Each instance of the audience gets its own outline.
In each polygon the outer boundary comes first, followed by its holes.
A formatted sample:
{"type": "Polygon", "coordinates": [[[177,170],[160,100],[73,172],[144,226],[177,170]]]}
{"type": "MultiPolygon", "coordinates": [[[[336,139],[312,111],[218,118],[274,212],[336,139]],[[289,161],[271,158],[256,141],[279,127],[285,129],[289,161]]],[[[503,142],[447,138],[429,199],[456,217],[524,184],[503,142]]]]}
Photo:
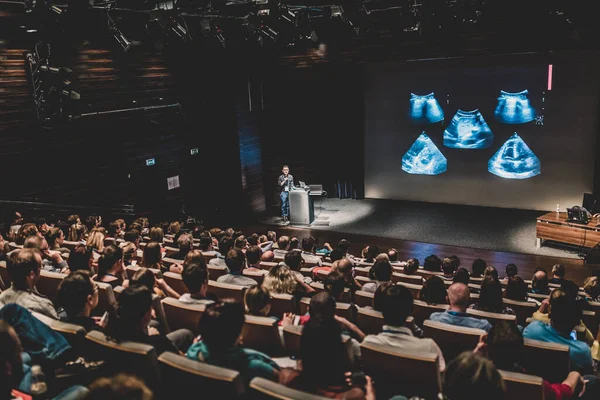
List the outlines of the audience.
{"type": "Polygon", "coordinates": [[[257,285],[246,290],[244,296],[244,300],[245,310],[246,314],[257,316],[266,317],[269,315],[271,307],[271,296],[269,290],[263,286],[257,285]]]}
{"type": "Polygon", "coordinates": [[[507,280],[518,275],[518,269],[516,265],[511,263],[512,264],[508,264],[505,269],[505,275],[507,280]]]}
{"type": "Polygon", "coordinates": [[[84,327],[86,331],[104,329],[105,323],[91,317],[91,313],[98,306],[98,285],[91,280],[90,273],[82,270],[73,272],[63,279],[58,287],[57,302],[61,309],[59,309],[59,316],[61,320],[84,327]]]}
{"type": "Polygon", "coordinates": [[[493,363],[478,353],[468,352],[464,352],[448,364],[443,379],[443,390],[445,397],[450,400],[504,400],[505,392],[505,388],[504,383],[500,374],[493,363]]]}
{"type": "Polygon", "coordinates": [[[423,268],[425,271],[436,272],[440,272],[442,263],[441,259],[436,255],[431,255],[425,258],[423,268]]]}
{"type": "Polygon", "coordinates": [[[63,247],[65,237],[64,232],[59,228],[55,227],[49,229],[45,236],[46,241],[48,242],[49,250],[56,251],[60,253],[68,253],[70,252],[69,248],[63,247]]]}
{"type": "Polygon", "coordinates": [[[52,272],[66,272],[68,269],[68,265],[61,255],[58,251],[49,251],[46,239],[37,235],[35,236],[31,236],[26,239],[23,247],[38,250],[42,258],[42,269],[52,272]]]}
{"type": "Polygon", "coordinates": [[[464,284],[468,286],[468,285],[470,281],[470,275],[467,269],[462,267],[456,270],[454,275],[453,282],[455,283],[459,282],[464,284]]]}
{"type": "Polygon", "coordinates": [[[549,295],[550,293],[550,289],[548,285],[548,277],[547,272],[543,269],[538,269],[534,274],[532,278],[531,288],[530,293],[536,294],[540,294],[549,295]]]}
{"type": "Polygon", "coordinates": [[[108,378],[100,378],[93,382],[89,387],[89,392],[84,400],[104,400],[108,399],[115,400],[154,400],[153,392],[147,387],[145,383],[138,378],[134,376],[121,373],[115,376],[108,378]]]}
{"type": "Polygon", "coordinates": [[[484,272],[484,277],[490,276],[494,278],[492,279],[499,280],[498,272],[495,267],[491,266],[487,266],[484,272]]]}
{"type": "Polygon", "coordinates": [[[73,272],[81,270],[83,271],[94,272],[93,261],[93,250],[82,244],[78,244],[70,253],[69,258],[69,268],[70,272],[73,272]]]}
{"type": "Polygon", "coordinates": [[[455,265],[453,261],[449,258],[445,258],[442,260],[441,267],[443,272],[442,279],[452,281],[454,277],[455,267],[455,265]]]}
{"type": "Polygon", "coordinates": [[[376,261],[371,269],[373,272],[376,282],[370,282],[363,285],[362,290],[371,293],[375,293],[378,287],[382,284],[390,281],[393,271],[392,267],[389,261],[384,259],[381,259],[376,261]]]}
{"type": "Polygon", "coordinates": [[[225,259],[228,253],[234,246],[234,241],[231,237],[225,236],[219,241],[219,251],[214,258],[209,261],[209,265],[220,267],[227,267],[227,262],[226,264],[225,259]]]}
{"type": "Polygon", "coordinates": [[[103,253],[98,260],[98,273],[93,279],[96,281],[102,282],[110,284],[113,288],[117,286],[122,286],[127,287],[129,284],[123,265],[123,254],[122,249],[115,245],[111,244],[105,248],[103,253]]]}
{"type": "Polygon", "coordinates": [[[491,328],[491,324],[487,320],[474,318],[467,315],[466,310],[469,305],[470,295],[468,287],[461,283],[453,283],[448,289],[447,299],[450,306],[448,310],[431,314],[430,318],[431,320],[441,322],[452,325],[481,329],[487,332],[491,328]]]}
{"type": "Polygon", "coordinates": [[[447,304],[447,290],[444,282],[442,278],[438,276],[430,276],[424,283],[419,293],[418,299],[427,303],[428,304],[447,304]]]}
{"type": "Polygon", "coordinates": [[[514,311],[509,307],[503,305],[503,296],[501,284],[491,276],[486,276],[482,282],[478,301],[470,305],[469,308],[488,312],[507,314],[510,315],[515,315],[514,311]]]}
{"type": "Polygon", "coordinates": [[[561,285],[565,279],[564,279],[566,271],[564,266],[561,264],[557,264],[553,266],[552,271],[552,279],[550,279],[550,283],[555,284],[561,285]]]}
{"type": "Polygon", "coordinates": [[[193,239],[192,235],[188,233],[184,233],[179,236],[177,240],[177,243],[179,251],[175,253],[169,255],[169,258],[180,260],[184,260],[186,255],[193,249],[193,239]]]}
{"type": "Polygon", "coordinates": [[[472,264],[472,274],[471,276],[475,278],[482,278],[487,266],[486,261],[482,259],[475,259],[472,264]]]}
{"type": "Polygon", "coordinates": [[[220,276],[217,280],[217,282],[232,284],[248,287],[250,287],[258,284],[254,279],[242,275],[242,272],[245,266],[246,262],[244,254],[240,249],[233,248],[228,251],[225,262],[229,270],[228,274],[220,276]]]}
{"type": "Polygon", "coordinates": [[[515,275],[509,278],[506,289],[504,295],[505,298],[508,299],[521,302],[526,302],[529,300],[528,295],[528,290],[527,285],[521,277],[515,275]]]}
{"type": "Polygon", "coordinates": [[[187,304],[202,304],[206,305],[215,302],[207,296],[209,275],[206,264],[198,263],[188,263],[183,266],[182,279],[189,292],[181,295],[178,300],[182,303],[187,304]]]}
{"type": "Polygon", "coordinates": [[[302,278],[298,278],[287,265],[281,263],[271,269],[265,277],[263,282],[263,286],[272,293],[279,293],[292,294],[297,290],[297,286],[301,284],[307,285],[303,282],[302,278]]]}
{"type": "Polygon", "coordinates": [[[163,271],[162,255],[161,250],[161,245],[157,242],[150,242],[144,247],[143,252],[141,267],[153,269],[163,271]]]}
{"type": "Polygon", "coordinates": [[[590,302],[600,302],[600,278],[596,276],[592,276],[586,278],[584,282],[583,289],[586,294],[586,300],[590,302]]]}
{"type": "Polygon", "coordinates": [[[409,258],[411,259],[407,260],[403,270],[404,275],[415,276],[419,268],[419,260],[415,258],[409,258]]]}
{"type": "Polygon", "coordinates": [[[143,286],[161,298],[170,297],[177,299],[181,296],[174,290],[162,279],[157,279],[153,271],[147,268],[143,267],[137,270],[130,281],[130,286],[143,286]]]}
{"type": "Polygon", "coordinates": [[[344,276],[345,286],[350,289],[351,293],[353,293],[357,290],[362,290],[362,285],[354,278],[353,271],[354,266],[352,261],[348,258],[343,258],[339,260],[335,268],[332,268],[332,270],[336,270],[340,272],[344,276]]]}

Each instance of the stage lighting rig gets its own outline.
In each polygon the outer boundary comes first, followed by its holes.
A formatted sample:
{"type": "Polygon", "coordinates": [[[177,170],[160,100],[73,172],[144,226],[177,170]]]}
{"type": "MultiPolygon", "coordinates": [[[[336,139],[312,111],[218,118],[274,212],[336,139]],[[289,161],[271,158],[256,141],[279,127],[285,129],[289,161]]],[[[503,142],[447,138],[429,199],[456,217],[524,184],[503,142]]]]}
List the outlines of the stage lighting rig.
{"type": "Polygon", "coordinates": [[[107,11],[107,15],[108,29],[109,31],[117,42],[122,48],[125,53],[131,48],[131,43],[121,31],[118,27],[116,23],[107,11]]]}

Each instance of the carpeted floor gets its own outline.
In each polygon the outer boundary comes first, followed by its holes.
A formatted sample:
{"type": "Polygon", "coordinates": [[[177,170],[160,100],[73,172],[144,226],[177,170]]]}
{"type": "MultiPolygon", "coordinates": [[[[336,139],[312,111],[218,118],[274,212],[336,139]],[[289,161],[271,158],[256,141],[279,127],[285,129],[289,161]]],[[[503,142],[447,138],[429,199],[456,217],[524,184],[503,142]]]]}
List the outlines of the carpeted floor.
{"type": "MultiPolygon", "coordinates": [[[[579,249],[571,247],[552,246],[536,247],[536,218],[545,213],[539,211],[521,210],[429,203],[370,199],[358,200],[322,199],[315,202],[315,220],[310,228],[339,232],[379,236],[412,241],[467,247],[490,250],[562,257],[578,258],[579,249]]],[[[279,222],[278,218],[270,218],[267,223],[279,222]]]]}

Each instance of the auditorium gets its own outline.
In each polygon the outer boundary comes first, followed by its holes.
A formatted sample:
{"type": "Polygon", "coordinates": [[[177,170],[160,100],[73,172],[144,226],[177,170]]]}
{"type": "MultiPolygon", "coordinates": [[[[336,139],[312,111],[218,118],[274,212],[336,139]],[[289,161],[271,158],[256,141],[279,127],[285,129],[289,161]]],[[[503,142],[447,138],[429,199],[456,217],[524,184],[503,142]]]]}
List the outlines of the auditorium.
{"type": "Polygon", "coordinates": [[[600,26],[590,2],[529,0],[230,0],[0,0],[0,379],[0,400],[158,400],[197,396],[202,399],[395,400],[600,400],[600,26]]]}

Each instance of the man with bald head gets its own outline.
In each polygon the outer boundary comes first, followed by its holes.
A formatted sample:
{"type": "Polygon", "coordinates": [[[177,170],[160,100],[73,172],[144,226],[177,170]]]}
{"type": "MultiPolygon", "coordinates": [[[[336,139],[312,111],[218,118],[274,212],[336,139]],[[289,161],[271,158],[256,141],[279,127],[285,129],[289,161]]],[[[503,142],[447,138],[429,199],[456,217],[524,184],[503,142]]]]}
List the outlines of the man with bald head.
{"type": "Polygon", "coordinates": [[[274,252],[271,250],[267,250],[263,252],[261,256],[261,261],[269,262],[273,262],[274,260],[274,252]]]}
{"type": "Polygon", "coordinates": [[[540,294],[549,295],[550,293],[548,278],[547,272],[543,269],[538,269],[533,276],[531,286],[530,292],[536,294],[540,294]]]}
{"type": "Polygon", "coordinates": [[[491,329],[491,325],[487,320],[470,317],[466,312],[469,305],[470,296],[469,289],[464,283],[454,283],[447,289],[447,300],[450,306],[448,310],[431,314],[430,319],[436,321],[452,325],[474,328],[485,330],[486,332],[491,329]]]}

